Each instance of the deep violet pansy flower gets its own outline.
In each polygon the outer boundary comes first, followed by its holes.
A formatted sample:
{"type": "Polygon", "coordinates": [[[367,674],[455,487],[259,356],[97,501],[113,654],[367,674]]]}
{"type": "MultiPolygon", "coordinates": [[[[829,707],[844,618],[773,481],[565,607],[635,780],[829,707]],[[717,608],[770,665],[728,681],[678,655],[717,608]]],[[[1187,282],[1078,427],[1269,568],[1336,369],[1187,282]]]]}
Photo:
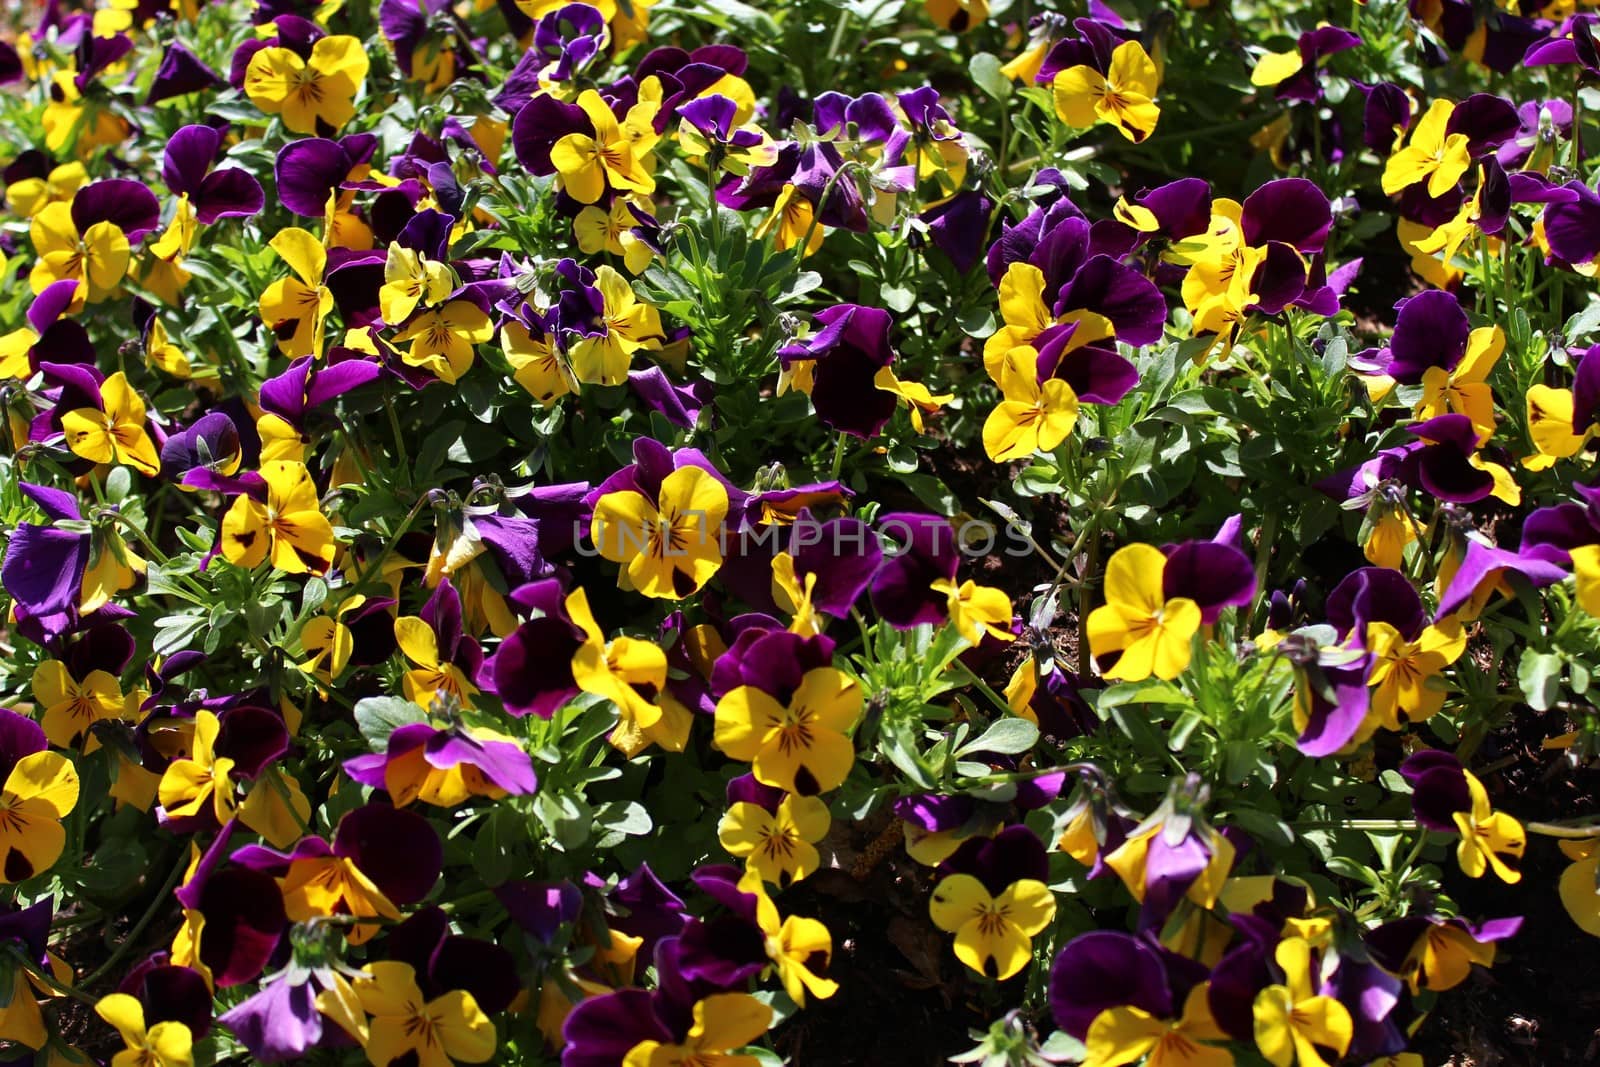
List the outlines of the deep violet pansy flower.
{"type": "Polygon", "coordinates": [[[1209,541],[1187,541],[1169,549],[1162,573],[1163,596],[1167,601],[1177,597],[1190,598],[1200,607],[1202,622],[1213,625],[1226,607],[1244,607],[1252,602],[1256,587],[1253,562],[1239,547],[1240,516],[1235,515],[1225,523],[1215,538],[1209,541]]]}
{"type": "Polygon", "coordinates": [[[265,203],[263,190],[258,180],[244,169],[237,167],[212,168],[222,144],[222,132],[211,126],[189,125],[179,129],[168,142],[163,159],[162,176],[173,195],[186,196],[199,224],[210,224],[224,217],[249,217],[261,211],[265,203]]]}
{"type": "Polygon", "coordinates": [[[169,99],[219,87],[224,83],[222,77],[203,61],[182,41],[174,40],[167,44],[159,67],[145,100],[146,105],[152,105],[169,99]]]}
{"type": "Polygon", "coordinates": [[[496,1014],[508,1008],[521,988],[515,962],[509,952],[491,941],[450,933],[448,915],[436,905],[419,911],[389,932],[387,942],[389,957],[412,965],[424,996],[431,999],[454,989],[466,989],[485,1013],[496,1014]]]}
{"type": "Polygon", "coordinates": [[[516,880],[494,887],[493,892],[517,926],[540,942],[550,945],[563,926],[575,923],[583,909],[583,894],[581,889],[570,881],[546,882],[516,880]]]}
{"type": "Polygon", "coordinates": [[[487,674],[506,711],[515,716],[535,715],[547,719],[579,692],[572,670],[572,657],[587,638],[582,628],[566,614],[563,581],[553,577],[524,585],[507,596],[508,603],[527,619],[502,641],[487,665],[487,674]]]}
{"type": "MultiPolygon", "coordinates": [[[[34,619],[46,635],[58,636],[70,629],[77,619],[84,574],[89,561],[91,538],[87,532],[24,522],[13,527],[0,573],[0,583],[14,602],[19,621],[34,619]]],[[[82,516],[75,497],[58,489],[22,482],[18,488],[52,520],[81,522],[82,516]]]]}
{"type": "Polygon", "coordinates": [[[274,168],[276,186],[280,202],[295,214],[312,218],[322,218],[326,212],[329,197],[369,162],[378,147],[377,138],[370,134],[354,134],[335,140],[324,138],[301,138],[286,144],[277,155],[274,168]]]}
{"type": "Polygon", "coordinates": [[[1068,942],[1057,955],[1050,974],[1049,1001],[1054,1022],[1064,1031],[1082,1041],[1095,1018],[1106,1009],[1126,1006],[1138,1008],[1159,1019],[1173,1016],[1174,998],[1162,954],[1146,939],[1119,931],[1102,930],[1085,933],[1068,942]]]}
{"type": "Polygon", "coordinates": [[[789,372],[797,388],[810,395],[820,421],[831,429],[864,439],[874,437],[892,416],[896,403],[895,395],[875,387],[876,374],[895,360],[889,339],[891,316],[883,309],[846,304],[822,310],[815,316],[816,329],[810,336],[780,348],[777,354],[784,369],[789,372]]]}
{"type": "Polygon", "coordinates": [[[935,581],[950,581],[955,578],[960,560],[955,528],[948,520],[938,516],[913,513],[892,513],[879,518],[879,534],[898,548],[894,551],[885,550],[883,560],[870,585],[871,602],[879,616],[896,628],[904,629],[923,624],[939,624],[948,613],[948,597],[930,589],[935,581]]]}
{"type": "Polygon", "coordinates": [[[171,965],[165,953],[158,953],[145,959],[131,969],[118,985],[117,992],[134,997],[143,1008],[145,1026],[152,1027],[163,1021],[180,1022],[187,1026],[193,1038],[199,1040],[209,1033],[212,1025],[212,994],[203,976],[193,968],[171,965]]]}
{"type": "MultiPolygon", "coordinates": [[[[365,897],[354,898],[351,877],[343,870],[348,864],[383,895],[387,904],[401,907],[421,901],[439,878],[443,860],[442,844],[429,822],[420,815],[382,803],[369,803],[342,816],[331,845],[320,836],[306,836],[287,853],[262,845],[248,845],[233,853],[232,862],[276,877],[309,877],[318,870],[328,871],[329,884],[344,886],[337,905],[358,918],[377,915],[375,910],[357,910],[376,903],[365,897]]],[[[307,900],[286,901],[291,921],[302,922],[313,917],[307,900]]],[[[366,940],[377,928],[356,926],[347,931],[354,941],[366,940]]]]}

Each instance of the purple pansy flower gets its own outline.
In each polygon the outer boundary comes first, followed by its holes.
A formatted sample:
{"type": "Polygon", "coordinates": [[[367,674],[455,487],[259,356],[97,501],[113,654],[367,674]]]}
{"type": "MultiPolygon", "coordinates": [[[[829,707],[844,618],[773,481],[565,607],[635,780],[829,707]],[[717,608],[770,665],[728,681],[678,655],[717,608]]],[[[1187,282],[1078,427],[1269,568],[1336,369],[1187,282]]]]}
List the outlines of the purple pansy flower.
{"type": "Polygon", "coordinates": [[[261,211],[264,205],[264,194],[258,180],[241,167],[212,168],[222,143],[222,132],[210,126],[190,125],[179,129],[168,142],[163,159],[162,176],[173,195],[186,196],[200,224],[210,224],[224,217],[249,217],[261,211]]]}
{"type": "Polygon", "coordinates": [[[883,309],[847,304],[826,309],[815,315],[816,333],[779,349],[778,357],[785,370],[795,371],[797,364],[807,364],[811,380],[810,395],[820,421],[831,429],[864,439],[877,435],[892,415],[897,401],[893,394],[876,388],[875,379],[879,371],[891,365],[895,357],[889,342],[890,315],[883,309]]]}

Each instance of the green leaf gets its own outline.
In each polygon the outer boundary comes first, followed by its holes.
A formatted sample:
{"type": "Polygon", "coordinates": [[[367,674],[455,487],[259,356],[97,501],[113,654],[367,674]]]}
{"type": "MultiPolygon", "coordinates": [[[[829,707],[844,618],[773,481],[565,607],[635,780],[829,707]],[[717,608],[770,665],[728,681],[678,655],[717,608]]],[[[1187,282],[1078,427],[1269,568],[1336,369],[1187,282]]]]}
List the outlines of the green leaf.
{"type": "Polygon", "coordinates": [[[1270,844],[1282,846],[1292,845],[1294,839],[1294,833],[1287,823],[1268,812],[1253,808],[1246,807],[1229,812],[1228,819],[1256,837],[1270,844]]]}
{"type": "Polygon", "coordinates": [[[209,626],[208,615],[182,614],[168,616],[156,620],[157,632],[152,642],[152,650],[155,655],[163,656],[188,648],[197,636],[209,626]]]}
{"type": "Polygon", "coordinates": [[[636,801],[623,801],[619,800],[606,803],[594,811],[593,821],[596,827],[608,831],[598,842],[599,847],[607,847],[606,840],[614,834],[618,839],[624,836],[642,836],[650,833],[654,824],[648,812],[643,805],[636,801]]]}
{"type": "Polygon", "coordinates": [[[354,714],[358,729],[372,752],[381,752],[386,750],[390,735],[400,726],[427,721],[427,714],[420,706],[402,698],[386,696],[364,698],[356,703],[354,714]]]}
{"type": "Polygon", "coordinates": [[[996,720],[978,737],[957,750],[957,756],[975,752],[990,752],[1005,755],[1017,755],[1031,750],[1039,738],[1039,728],[1029,720],[1018,717],[1009,717],[996,720]]]}
{"type": "Polygon", "coordinates": [[[980,52],[973,56],[969,63],[969,72],[975,84],[985,93],[997,101],[1003,101],[1012,94],[1012,84],[1002,71],[1002,64],[998,57],[990,53],[980,52]]]}
{"type": "Polygon", "coordinates": [[[1039,1051],[1044,1058],[1054,1063],[1081,1063],[1088,1055],[1085,1045],[1078,1039],[1063,1031],[1055,1031],[1041,1045],[1039,1051]]]}
{"type": "Polygon", "coordinates": [[[1562,663],[1560,657],[1554,654],[1530,649],[1524,652],[1518,666],[1518,683],[1529,706],[1538,712],[1548,711],[1557,701],[1560,695],[1562,663]]]}

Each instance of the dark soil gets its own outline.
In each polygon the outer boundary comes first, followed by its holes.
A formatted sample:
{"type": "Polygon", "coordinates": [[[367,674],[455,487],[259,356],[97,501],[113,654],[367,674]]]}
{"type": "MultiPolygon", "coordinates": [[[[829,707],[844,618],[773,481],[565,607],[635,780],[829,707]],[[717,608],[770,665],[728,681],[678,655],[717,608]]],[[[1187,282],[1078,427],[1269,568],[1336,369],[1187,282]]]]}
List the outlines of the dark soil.
{"type": "MultiPolygon", "coordinates": [[[[1544,1067],[1600,1063],[1600,985],[1596,981],[1596,942],[1572,923],[1560,901],[1556,885],[1568,861],[1552,839],[1531,834],[1520,885],[1507,886],[1490,876],[1474,881],[1461,876],[1450,860],[1444,888],[1468,918],[1485,918],[1521,914],[1525,921],[1517,937],[1504,944],[1492,970],[1476,969],[1467,983],[1445,994],[1419,1034],[1416,1047],[1430,1067],[1544,1067]]],[[[1568,819],[1600,811],[1600,767],[1571,767],[1563,752],[1542,749],[1542,742],[1570,728],[1558,711],[1541,715],[1521,706],[1510,723],[1485,741],[1477,763],[1504,766],[1485,780],[1496,804],[1525,821],[1568,819]]]]}
{"type": "Polygon", "coordinates": [[[905,856],[900,823],[885,814],[857,825],[836,821],[823,850],[825,868],[785,893],[785,910],[822,919],[834,934],[834,952],[830,974],[843,988],[834,998],[813,1001],[777,1035],[777,1049],[790,1063],[836,1066],[888,1064],[907,1067],[935,1067],[974,1045],[968,1030],[987,1029],[988,1019],[977,1002],[985,984],[972,979],[950,950],[949,937],[934,927],[928,916],[929,872],[905,856]]]}

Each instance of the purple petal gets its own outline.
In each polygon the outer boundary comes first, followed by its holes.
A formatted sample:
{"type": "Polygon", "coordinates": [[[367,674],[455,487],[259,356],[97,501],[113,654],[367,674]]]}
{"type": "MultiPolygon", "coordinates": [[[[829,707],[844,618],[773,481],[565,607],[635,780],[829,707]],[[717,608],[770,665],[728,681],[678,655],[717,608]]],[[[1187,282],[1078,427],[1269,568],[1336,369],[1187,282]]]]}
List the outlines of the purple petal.
{"type": "Polygon", "coordinates": [[[125,179],[108,179],[95,182],[80,189],[73,197],[70,216],[81,237],[96,222],[109,222],[119,227],[132,243],[160,227],[160,204],[154,194],[142,182],[125,179]]]}
{"type": "Polygon", "coordinates": [[[1322,252],[1332,222],[1330,201],[1314,182],[1301,178],[1285,178],[1266,183],[1246,198],[1242,206],[1242,231],[1246,243],[1256,247],[1270,241],[1280,241],[1308,254],[1322,252]]]}
{"type": "Polygon", "coordinates": [[[181,41],[174,40],[167,44],[161,63],[145,100],[147,106],[166,100],[204,90],[217,88],[224,84],[220,75],[196,56],[192,50],[181,41]]]}
{"type": "Polygon", "coordinates": [[[1161,1019],[1171,1018],[1174,1008],[1161,956],[1144,940],[1119,931],[1102,930],[1083,934],[1070,941],[1059,953],[1051,969],[1049,995],[1052,1016],[1058,1027],[1082,1041],[1094,1019],[1105,1009],[1124,1006],[1137,1007],[1161,1019]]]}
{"type": "Polygon", "coordinates": [[[1163,572],[1163,595],[1168,598],[1186,597],[1195,601],[1201,608],[1203,623],[1214,624],[1225,607],[1243,607],[1249,605],[1254,596],[1256,584],[1253,565],[1248,557],[1231,545],[1212,542],[1190,541],[1180,545],[1169,554],[1163,572]]]}
{"type": "Polygon", "coordinates": [[[1456,611],[1472,598],[1484,582],[1497,579],[1505,570],[1522,574],[1536,589],[1564,580],[1566,573],[1564,568],[1552,562],[1523,556],[1517,553],[1487,545],[1474,539],[1468,539],[1466,551],[1448,587],[1440,598],[1437,616],[1443,618],[1456,611]]]}
{"type": "Polygon", "coordinates": [[[373,802],[350,812],[339,822],[334,843],[334,852],[350,859],[396,904],[402,906],[414,903],[423,898],[438,879],[442,868],[442,846],[436,833],[426,819],[412,812],[373,802]]]}
{"type": "Polygon", "coordinates": [[[258,180],[243,169],[235,167],[223,167],[205,177],[194,200],[197,219],[201,224],[210,224],[223,217],[250,217],[260,212],[265,204],[264,192],[258,180]]]}
{"type": "Polygon", "coordinates": [[[163,159],[162,178],[173,194],[188,194],[193,198],[216,158],[222,141],[222,133],[214,127],[196,124],[182,127],[173,134],[167,144],[163,159]]]}

